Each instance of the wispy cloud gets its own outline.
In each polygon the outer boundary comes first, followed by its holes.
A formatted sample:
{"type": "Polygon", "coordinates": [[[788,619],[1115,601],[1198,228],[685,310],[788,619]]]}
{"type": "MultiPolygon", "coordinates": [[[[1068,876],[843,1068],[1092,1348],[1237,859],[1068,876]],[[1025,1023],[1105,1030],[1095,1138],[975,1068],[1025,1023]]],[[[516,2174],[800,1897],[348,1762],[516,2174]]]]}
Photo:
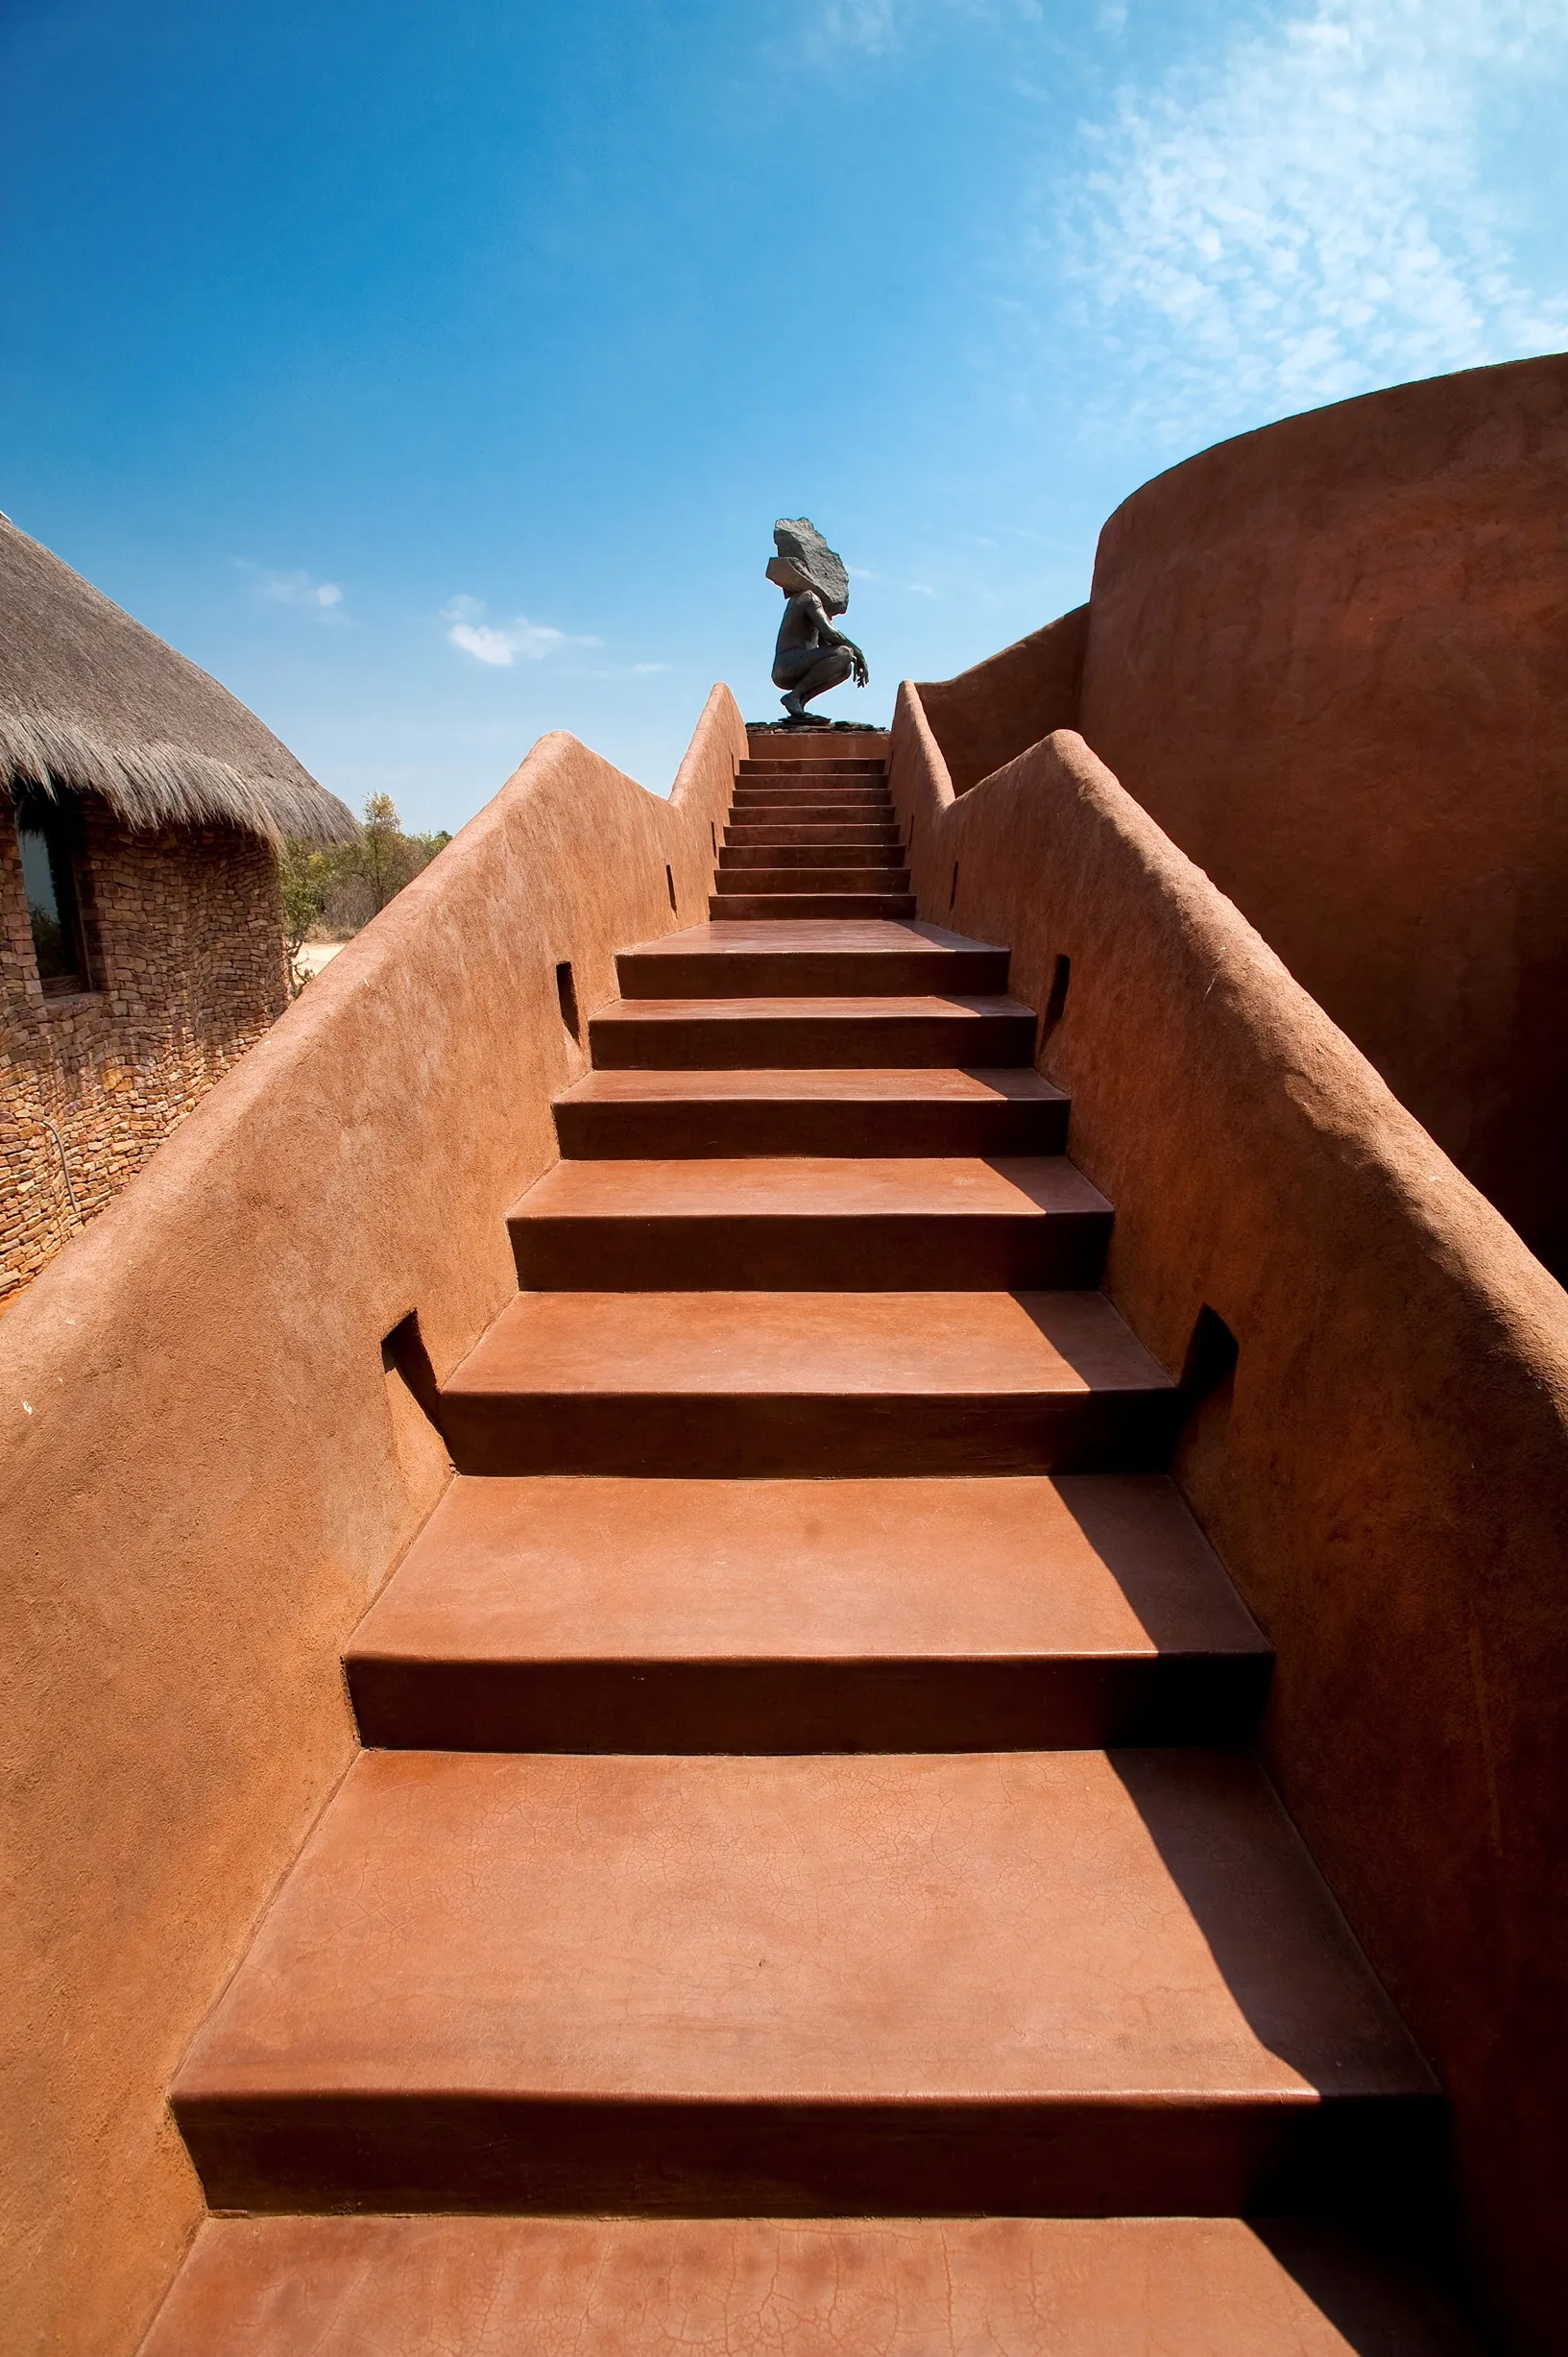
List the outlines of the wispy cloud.
{"type": "Polygon", "coordinates": [[[670,667],[663,662],[648,661],[636,663],[629,667],[632,675],[650,675],[666,671],[670,667]]]}
{"type": "Polygon", "coordinates": [[[1040,259],[1067,279],[1080,317],[1117,372],[1122,418],[1127,376],[1141,422],[1174,435],[1347,396],[1384,382],[1552,349],[1568,335],[1568,305],[1524,284],[1503,209],[1488,193],[1484,146],[1488,104],[1501,86],[1568,65],[1568,11],[1553,0],[1308,0],[1265,31],[1239,35],[1216,65],[1186,65],[1150,89],[1124,88],[1108,122],[1085,129],[1089,171],[1056,210],[1040,259]]]}
{"type": "Polygon", "coordinates": [[[847,49],[878,54],[897,48],[907,35],[931,22],[958,15],[991,19],[1010,17],[1037,18],[1042,14],[1041,0],[818,0],[816,15],[808,35],[808,51],[819,63],[847,49]]]}
{"type": "Polygon", "coordinates": [[[602,640],[592,635],[571,636],[551,625],[535,623],[522,615],[503,625],[484,622],[485,604],[472,596],[459,595],[443,610],[442,619],[449,624],[446,635],[450,644],[487,666],[509,668],[519,659],[536,662],[565,648],[601,645],[602,640]]]}
{"type": "Polygon", "coordinates": [[[237,561],[240,570],[250,577],[255,594],[267,602],[310,610],[325,614],[333,612],[341,607],[344,595],[341,585],[328,581],[318,581],[306,571],[274,571],[242,559],[237,561]]]}

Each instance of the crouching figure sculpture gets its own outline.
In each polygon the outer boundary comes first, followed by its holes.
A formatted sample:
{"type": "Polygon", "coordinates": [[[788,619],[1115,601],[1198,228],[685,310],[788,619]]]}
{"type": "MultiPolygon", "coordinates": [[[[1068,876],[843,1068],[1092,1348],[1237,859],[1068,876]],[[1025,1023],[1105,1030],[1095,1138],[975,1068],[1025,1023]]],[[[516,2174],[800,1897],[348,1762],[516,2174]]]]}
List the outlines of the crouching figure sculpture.
{"type": "Polygon", "coordinates": [[[853,676],[857,687],[866,687],[870,673],[862,651],[853,641],[833,627],[832,618],[847,611],[848,574],[843,563],[806,518],[795,520],[780,519],[773,527],[777,552],[766,568],[766,577],[782,590],[787,600],[776,645],[771,679],[784,693],[782,699],[790,722],[810,722],[807,704],[853,676]]]}

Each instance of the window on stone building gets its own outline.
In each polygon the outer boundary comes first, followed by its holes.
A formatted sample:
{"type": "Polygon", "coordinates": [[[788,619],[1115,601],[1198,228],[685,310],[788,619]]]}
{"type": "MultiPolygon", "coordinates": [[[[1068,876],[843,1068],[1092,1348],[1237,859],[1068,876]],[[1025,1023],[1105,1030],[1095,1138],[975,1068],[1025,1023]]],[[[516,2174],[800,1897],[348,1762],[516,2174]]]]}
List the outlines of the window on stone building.
{"type": "Polygon", "coordinates": [[[35,795],[17,805],[16,821],[26,897],[37,973],[46,997],[86,991],[91,985],[76,875],[71,818],[66,813],[35,795]]]}

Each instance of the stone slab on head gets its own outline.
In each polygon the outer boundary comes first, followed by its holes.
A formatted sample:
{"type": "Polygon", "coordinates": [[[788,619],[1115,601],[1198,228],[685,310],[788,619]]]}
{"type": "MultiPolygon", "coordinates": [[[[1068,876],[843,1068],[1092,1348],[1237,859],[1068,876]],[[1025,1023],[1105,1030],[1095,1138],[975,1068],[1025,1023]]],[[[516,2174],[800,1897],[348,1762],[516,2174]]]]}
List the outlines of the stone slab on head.
{"type": "Polygon", "coordinates": [[[789,595],[814,591],[831,618],[846,612],[849,600],[849,577],[843,560],[832,551],[808,518],[777,520],[773,530],[778,554],[766,566],[766,577],[789,595]]]}

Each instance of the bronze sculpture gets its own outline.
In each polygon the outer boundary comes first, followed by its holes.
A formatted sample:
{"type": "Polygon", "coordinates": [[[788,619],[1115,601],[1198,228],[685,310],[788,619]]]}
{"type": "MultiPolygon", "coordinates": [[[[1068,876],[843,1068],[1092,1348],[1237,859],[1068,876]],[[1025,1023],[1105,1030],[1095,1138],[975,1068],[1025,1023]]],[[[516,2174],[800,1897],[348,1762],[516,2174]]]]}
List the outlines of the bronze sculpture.
{"type": "Polygon", "coordinates": [[[863,653],[854,642],[833,627],[832,617],[844,613],[848,603],[848,571],[808,519],[779,519],[773,527],[777,553],[766,567],[766,577],[784,592],[786,603],[776,644],[771,679],[784,693],[782,699],[790,723],[810,725],[814,717],[806,711],[807,703],[853,676],[857,687],[865,688],[870,675],[863,653]]]}

